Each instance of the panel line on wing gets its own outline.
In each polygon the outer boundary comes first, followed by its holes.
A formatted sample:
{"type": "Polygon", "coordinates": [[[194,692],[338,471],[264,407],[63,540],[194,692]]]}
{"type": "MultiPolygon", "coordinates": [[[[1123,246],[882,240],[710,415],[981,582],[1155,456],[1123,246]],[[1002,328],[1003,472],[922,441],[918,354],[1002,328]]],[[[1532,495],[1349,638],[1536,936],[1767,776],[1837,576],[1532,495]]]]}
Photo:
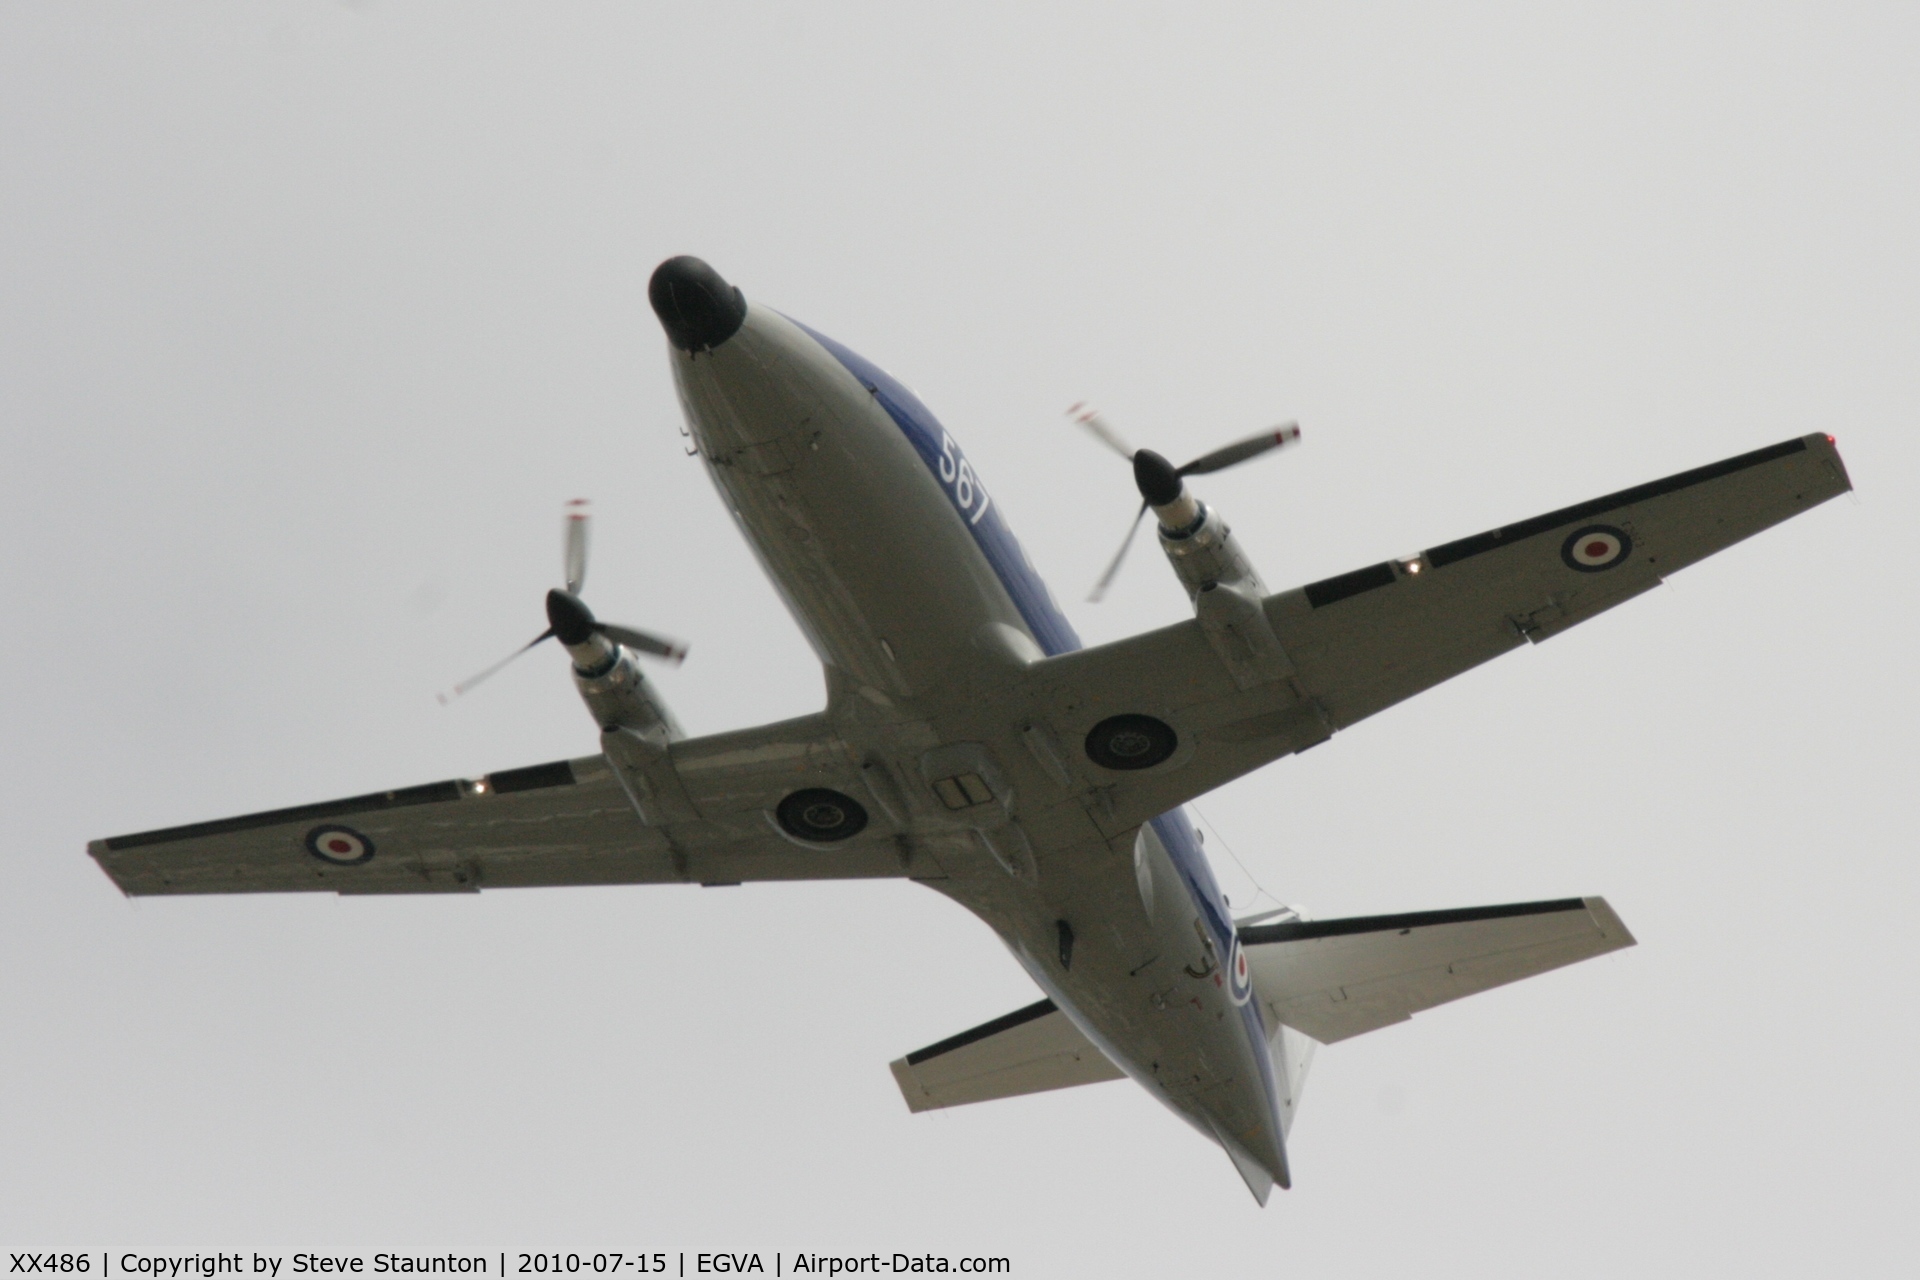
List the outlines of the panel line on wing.
{"type": "Polygon", "coordinates": [[[1438,568],[1499,548],[1578,520],[1656,497],[1663,496],[1806,450],[1806,439],[1798,438],[1677,474],[1429,549],[1425,554],[1431,566],[1438,568]]]}
{"type": "Polygon", "coordinates": [[[465,788],[461,782],[454,780],[349,798],[110,838],[102,842],[107,851],[114,852],[151,845],[233,833],[312,819],[459,800],[465,795],[465,788]]]}

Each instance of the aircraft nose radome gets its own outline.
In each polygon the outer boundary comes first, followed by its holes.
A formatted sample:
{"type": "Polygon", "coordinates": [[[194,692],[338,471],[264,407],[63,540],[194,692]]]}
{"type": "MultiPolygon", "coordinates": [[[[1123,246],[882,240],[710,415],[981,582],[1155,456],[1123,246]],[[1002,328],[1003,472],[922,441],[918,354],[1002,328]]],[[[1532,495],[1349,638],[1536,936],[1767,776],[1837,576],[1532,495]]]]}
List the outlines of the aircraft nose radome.
{"type": "Polygon", "coordinates": [[[689,352],[707,351],[727,341],[743,324],[747,309],[743,294],[701,259],[684,255],[667,259],[656,268],[649,283],[649,300],[673,346],[689,352]]]}

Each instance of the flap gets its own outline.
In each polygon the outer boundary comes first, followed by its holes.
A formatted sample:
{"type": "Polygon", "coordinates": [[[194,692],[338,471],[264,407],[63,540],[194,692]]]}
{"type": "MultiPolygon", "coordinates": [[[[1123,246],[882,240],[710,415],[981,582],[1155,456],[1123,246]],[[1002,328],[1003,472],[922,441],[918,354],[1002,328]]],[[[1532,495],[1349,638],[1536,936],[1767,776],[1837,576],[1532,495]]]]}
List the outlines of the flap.
{"type": "Polygon", "coordinates": [[[1327,1044],[1405,1020],[1418,1011],[1627,946],[1635,941],[1605,900],[1597,897],[1327,921],[1297,921],[1245,929],[1239,935],[1256,993],[1273,1019],[1327,1044]]]}
{"type": "Polygon", "coordinates": [[[1123,1078],[1122,1074],[1049,999],[1026,1007],[895,1060],[890,1067],[911,1111],[916,1112],[1123,1078]]]}

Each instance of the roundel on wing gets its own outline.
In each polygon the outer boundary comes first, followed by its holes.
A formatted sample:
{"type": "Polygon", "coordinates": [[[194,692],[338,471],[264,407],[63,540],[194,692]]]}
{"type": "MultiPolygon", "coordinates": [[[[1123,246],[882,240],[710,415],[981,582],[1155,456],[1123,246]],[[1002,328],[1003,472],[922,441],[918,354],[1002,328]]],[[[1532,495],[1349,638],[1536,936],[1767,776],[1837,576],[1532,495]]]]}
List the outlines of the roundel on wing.
{"type": "Polygon", "coordinates": [[[1096,764],[1112,770],[1141,770],[1160,764],[1173,755],[1178,743],[1177,736],[1171,727],[1154,717],[1136,714],[1123,714],[1110,717],[1098,723],[1089,731],[1085,743],[1086,754],[1096,764]]]}
{"type": "Polygon", "coordinates": [[[1595,524],[1576,530],[1564,541],[1561,550],[1562,559],[1569,567],[1581,572],[1600,572],[1614,567],[1625,561],[1632,551],[1632,540],[1625,531],[1613,526],[1595,524]]]}
{"type": "Polygon", "coordinates": [[[1236,936],[1233,941],[1228,964],[1228,990],[1234,1005],[1245,1005],[1251,997],[1252,989],[1249,966],[1240,939],[1236,936]]]}
{"type": "Polygon", "coordinates": [[[790,834],[803,840],[829,843],[848,839],[862,831],[868,823],[868,813],[857,801],[837,791],[823,788],[807,788],[790,794],[777,805],[775,815],[781,827],[790,834]]]}
{"type": "Polygon", "coordinates": [[[305,846],[312,855],[325,862],[341,866],[352,866],[366,864],[375,856],[374,843],[365,835],[351,828],[340,825],[322,825],[312,829],[305,837],[305,846]]]}

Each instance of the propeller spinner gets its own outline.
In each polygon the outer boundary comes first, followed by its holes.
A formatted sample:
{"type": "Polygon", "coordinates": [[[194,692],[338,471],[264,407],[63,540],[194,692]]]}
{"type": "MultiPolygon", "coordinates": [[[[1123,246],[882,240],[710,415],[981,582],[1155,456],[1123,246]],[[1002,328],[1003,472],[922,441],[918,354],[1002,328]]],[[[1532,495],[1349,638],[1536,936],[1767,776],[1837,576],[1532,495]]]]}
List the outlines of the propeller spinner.
{"type": "Polygon", "coordinates": [[[1199,505],[1186,491],[1184,477],[1218,472],[1298,442],[1302,434],[1297,423],[1286,423],[1219,448],[1178,467],[1153,450],[1133,450],[1096,408],[1078,402],[1067,411],[1076,423],[1133,465],[1135,483],[1143,501],[1120,548],[1087,599],[1098,603],[1115,580],[1147,511],[1153,508],[1163,527],[1171,531],[1185,530],[1201,517],[1199,505]]]}
{"type": "Polygon", "coordinates": [[[436,696],[445,706],[503,669],[515,659],[549,639],[558,639],[571,650],[584,646],[595,646],[596,636],[679,665],[689,653],[684,644],[636,629],[599,621],[580,598],[587,567],[589,515],[587,499],[575,499],[567,503],[564,548],[565,589],[550,589],[545,602],[549,628],[493,665],[436,696]]]}

